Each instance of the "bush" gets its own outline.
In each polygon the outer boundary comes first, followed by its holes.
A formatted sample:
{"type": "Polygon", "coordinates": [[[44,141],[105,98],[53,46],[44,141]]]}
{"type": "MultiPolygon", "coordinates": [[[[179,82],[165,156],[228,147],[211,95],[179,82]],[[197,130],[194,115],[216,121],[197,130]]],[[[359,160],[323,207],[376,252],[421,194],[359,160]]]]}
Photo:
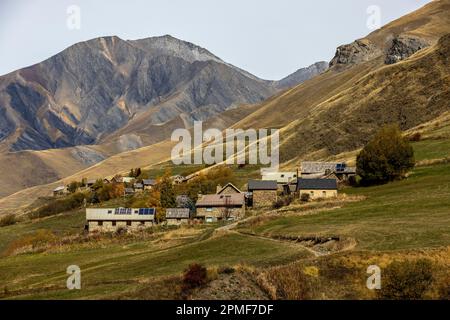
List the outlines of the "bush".
{"type": "Polygon", "coordinates": [[[6,256],[17,254],[23,252],[34,252],[43,248],[49,245],[56,243],[58,239],[51,231],[47,230],[39,230],[34,233],[27,235],[16,240],[9,244],[5,252],[6,256]]]}
{"type": "Polygon", "coordinates": [[[54,215],[81,207],[85,200],[85,195],[82,193],[75,193],[65,198],[61,199],[54,200],[50,203],[44,206],[29,214],[31,219],[44,217],[54,215]]]}
{"type": "Polygon", "coordinates": [[[199,264],[191,264],[185,272],[183,276],[183,291],[190,290],[200,287],[206,284],[207,282],[207,268],[199,264]]]}
{"type": "Polygon", "coordinates": [[[301,195],[300,200],[303,202],[309,202],[310,200],[310,194],[304,193],[302,194],[301,195]]]}
{"type": "Polygon", "coordinates": [[[268,271],[266,275],[269,282],[275,287],[276,291],[276,299],[281,300],[304,300],[312,298],[311,280],[308,276],[304,274],[301,268],[297,265],[288,265],[288,266],[275,269],[268,271]]]}
{"type": "Polygon", "coordinates": [[[232,267],[221,267],[220,269],[219,267],[218,273],[223,274],[233,274],[235,271],[236,270],[232,267]]]}
{"type": "Polygon", "coordinates": [[[423,299],[426,292],[433,283],[432,264],[427,258],[414,261],[394,261],[385,269],[381,276],[382,282],[382,288],[378,292],[379,298],[393,300],[416,300],[423,299]]]}
{"type": "Polygon", "coordinates": [[[408,171],[414,167],[415,163],[413,149],[407,140],[403,138],[399,127],[395,125],[389,125],[384,127],[376,135],[363,149],[357,157],[357,173],[362,179],[362,184],[367,185],[386,183],[403,177],[408,171]]]}
{"type": "Polygon", "coordinates": [[[444,300],[450,300],[450,276],[448,276],[441,284],[438,291],[439,293],[439,299],[444,300]]]}
{"type": "Polygon", "coordinates": [[[422,141],[421,140],[421,133],[417,132],[413,134],[414,135],[409,136],[409,141],[414,142],[422,141]]]}
{"type": "Polygon", "coordinates": [[[14,214],[8,214],[6,215],[0,219],[0,227],[3,227],[13,225],[16,223],[16,219],[14,214]]]}
{"type": "Polygon", "coordinates": [[[295,197],[293,195],[289,195],[287,196],[280,197],[276,200],[278,201],[273,202],[272,206],[274,209],[278,209],[285,206],[289,206],[291,204],[295,197]]]}

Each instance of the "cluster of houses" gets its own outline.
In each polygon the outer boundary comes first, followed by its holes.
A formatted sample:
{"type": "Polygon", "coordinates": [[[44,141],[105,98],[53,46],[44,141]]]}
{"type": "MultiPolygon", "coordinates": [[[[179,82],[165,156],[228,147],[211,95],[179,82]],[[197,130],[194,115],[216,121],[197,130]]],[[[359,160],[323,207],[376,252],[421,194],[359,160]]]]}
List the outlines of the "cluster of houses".
{"type": "MultiPolygon", "coordinates": [[[[248,180],[247,191],[242,191],[230,182],[224,186],[217,186],[216,194],[198,195],[198,199],[193,208],[185,207],[183,199],[188,196],[177,196],[177,208],[167,208],[165,214],[165,224],[170,225],[176,225],[192,223],[213,223],[219,221],[229,221],[238,220],[244,217],[247,208],[262,208],[270,206],[277,201],[281,195],[295,195],[302,199],[306,198],[312,200],[337,197],[338,193],[338,185],[356,174],[356,168],[348,167],[343,163],[317,162],[303,162],[298,172],[263,172],[261,180],[248,180]]],[[[131,230],[148,227],[155,224],[156,208],[135,208],[91,209],[87,208],[86,213],[87,226],[90,231],[115,231],[122,227],[131,230]]]]}
{"type": "MultiPolygon", "coordinates": [[[[124,184],[124,195],[132,195],[136,193],[142,192],[145,190],[151,190],[158,182],[154,179],[145,179],[138,181],[133,177],[123,177],[118,175],[110,179],[105,178],[101,180],[103,184],[124,184]]],[[[64,186],[59,186],[53,190],[53,196],[56,197],[63,196],[68,194],[69,186],[62,185],[64,186]]],[[[83,187],[80,187],[81,191],[83,189],[92,190],[99,180],[97,179],[88,179],[83,187]]]]}

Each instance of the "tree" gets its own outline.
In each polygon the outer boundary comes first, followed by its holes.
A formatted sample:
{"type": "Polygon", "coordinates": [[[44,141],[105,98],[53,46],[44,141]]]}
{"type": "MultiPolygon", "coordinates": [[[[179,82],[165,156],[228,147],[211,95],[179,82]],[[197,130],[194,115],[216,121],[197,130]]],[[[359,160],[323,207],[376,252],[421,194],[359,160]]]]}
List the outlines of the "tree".
{"type": "Polygon", "coordinates": [[[166,173],[161,179],[161,180],[158,185],[160,193],[160,198],[161,206],[164,208],[172,208],[176,206],[176,197],[172,181],[170,178],[170,174],[166,173]]]}
{"type": "Polygon", "coordinates": [[[385,125],[363,149],[357,157],[357,173],[361,178],[361,184],[368,185],[386,183],[398,179],[403,178],[408,171],[414,167],[415,162],[413,149],[407,140],[403,138],[400,130],[397,125],[385,125]]]}
{"type": "Polygon", "coordinates": [[[67,189],[69,193],[75,193],[77,190],[81,185],[82,184],[75,181],[73,181],[68,185],[67,189]]]}

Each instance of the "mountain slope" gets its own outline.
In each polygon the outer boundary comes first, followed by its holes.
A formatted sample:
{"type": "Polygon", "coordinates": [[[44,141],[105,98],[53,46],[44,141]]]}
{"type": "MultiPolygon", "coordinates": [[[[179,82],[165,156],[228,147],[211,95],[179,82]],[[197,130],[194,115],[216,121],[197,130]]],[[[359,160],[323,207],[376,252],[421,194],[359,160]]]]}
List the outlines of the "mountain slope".
{"type": "Polygon", "coordinates": [[[165,37],[133,41],[125,41],[115,37],[100,38],[77,44],[41,63],[5,76],[0,79],[0,112],[2,116],[0,139],[13,150],[57,148],[92,143],[122,127],[141,112],[148,112],[148,123],[161,124],[181,114],[185,114],[187,119],[193,120],[212,116],[238,104],[259,102],[276,91],[271,85],[223,62],[206,50],[165,35],[165,37]]]}
{"type": "MultiPolygon", "coordinates": [[[[183,126],[189,127],[194,120],[205,120],[226,110],[244,104],[260,103],[278,90],[278,82],[262,80],[221,60],[205,49],[169,36],[164,36],[132,41],[125,41],[117,37],[103,37],[76,44],[43,62],[0,77],[0,151],[38,150],[99,143],[106,141],[120,129],[128,133],[134,133],[134,127],[140,126],[142,134],[149,136],[145,131],[177,119],[182,119],[183,126]],[[135,124],[144,121],[149,127],[135,124]]],[[[313,77],[318,70],[310,70],[307,74],[298,78],[291,78],[283,87],[313,77]]],[[[161,141],[161,137],[152,137],[150,143],[161,141]]]]}
{"type": "Polygon", "coordinates": [[[322,74],[264,102],[257,111],[235,124],[235,128],[280,128],[282,141],[281,152],[282,161],[296,167],[300,159],[324,158],[361,147],[382,124],[396,121],[405,130],[432,119],[449,110],[449,84],[450,68],[447,58],[450,54],[448,45],[450,29],[450,0],[433,2],[416,11],[389,24],[364,38],[338,48],[328,70],[322,74]]]}

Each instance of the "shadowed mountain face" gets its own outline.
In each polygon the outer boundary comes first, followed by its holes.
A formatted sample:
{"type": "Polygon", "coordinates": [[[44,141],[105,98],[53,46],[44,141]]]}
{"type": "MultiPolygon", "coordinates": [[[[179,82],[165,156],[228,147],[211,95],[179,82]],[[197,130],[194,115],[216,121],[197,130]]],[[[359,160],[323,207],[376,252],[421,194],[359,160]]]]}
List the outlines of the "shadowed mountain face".
{"type": "MultiPolygon", "coordinates": [[[[133,41],[125,41],[116,37],[99,38],[77,44],[41,63],[0,77],[0,150],[38,150],[96,143],[108,140],[108,136],[125,127],[127,132],[133,132],[133,121],[138,118],[140,129],[143,122],[150,127],[162,125],[179,117],[187,128],[195,120],[205,120],[226,110],[242,104],[252,104],[260,102],[276,92],[279,87],[278,82],[262,80],[240,69],[226,63],[205,49],[169,36],[164,36],[133,41]]],[[[318,71],[314,71],[290,81],[288,85],[294,85],[315,75],[318,71]]]]}

